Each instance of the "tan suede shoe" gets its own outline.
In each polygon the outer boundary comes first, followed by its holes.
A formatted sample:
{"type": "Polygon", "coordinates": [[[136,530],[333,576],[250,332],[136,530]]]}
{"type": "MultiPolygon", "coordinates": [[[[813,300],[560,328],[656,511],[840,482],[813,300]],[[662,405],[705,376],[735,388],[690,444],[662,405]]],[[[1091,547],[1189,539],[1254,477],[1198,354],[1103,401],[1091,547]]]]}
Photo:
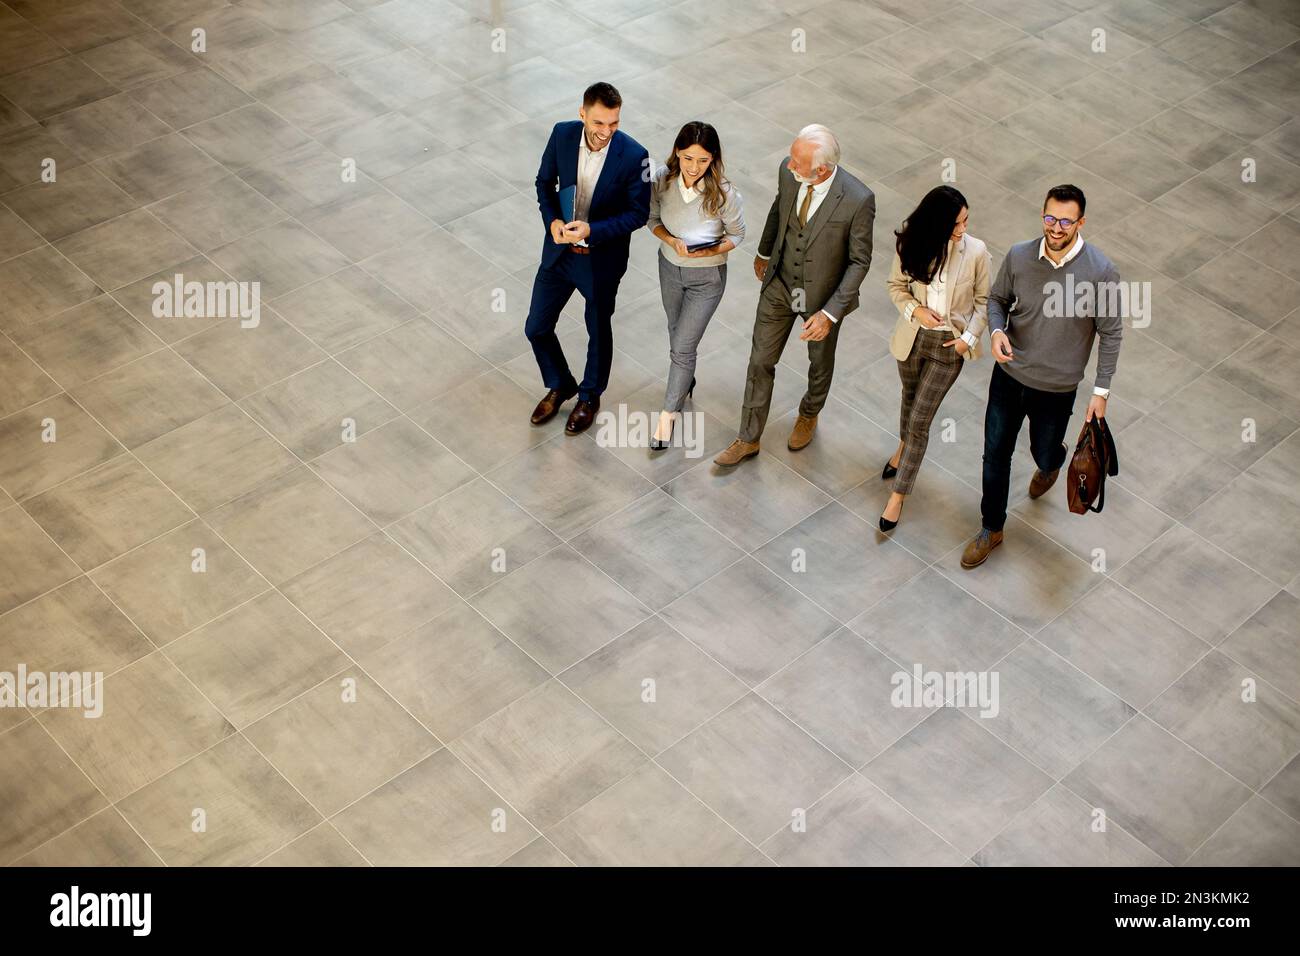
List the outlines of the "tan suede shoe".
{"type": "Polygon", "coordinates": [[[792,430],[788,443],[788,448],[793,451],[798,451],[805,447],[811,442],[817,423],[817,416],[807,417],[799,414],[792,430]]]}
{"type": "Polygon", "coordinates": [[[968,569],[973,568],[983,563],[994,548],[1001,544],[1004,532],[981,529],[980,533],[965,547],[961,560],[961,567],[968,569]]]}
{"type": "Polygon", "coordinates": [[[1044,472],[1036,469],[1029,484],[1028,494],[1031,499],[1037,499],[1046,493],[1054,484],[1059,474],[1059,469],[1048,472],[1044,472]]]}
{"type": "Polygon", "coordinates": [[[737,438],[714,459],[714,463],[723,466],[733,466],[748,458],[759,453],[759,442],[746,442],[737,438]]]}

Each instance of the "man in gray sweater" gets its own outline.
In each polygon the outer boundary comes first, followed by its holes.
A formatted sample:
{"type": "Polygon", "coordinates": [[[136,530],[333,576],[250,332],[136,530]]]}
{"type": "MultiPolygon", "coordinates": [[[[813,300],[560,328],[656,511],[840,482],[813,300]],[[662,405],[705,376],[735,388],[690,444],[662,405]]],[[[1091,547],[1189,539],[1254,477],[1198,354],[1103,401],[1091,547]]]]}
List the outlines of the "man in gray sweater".
{"type": "Polygon", "coordinates": [[[1120,347],[1124,314],[1128,300],[1115,266],[1098,248],[1085,243],[1079,231],[1084,223],[1085,196],[1077,186],[1063,184],[1049,190],[1043,208],[1043,237],[1014,245],[1004,259],[988,299],[988,314],[995,365],[991,376],[985,422],[983,462],[982,531],[967,545],[960,561],[964,568],[977,567],[1002,540],[1008,500],[1012,457],[1022,423],[1029,418],[1031,451],[1037,467],[1028,487],[1031,499],[1041,497],[1054,483],[1068,452],[1063,440],[1073,409],[1078,384],[1083,378],[1095,338],[1099,340],[1096,378],[1086,418],[1103,418],[1120,347]]]}

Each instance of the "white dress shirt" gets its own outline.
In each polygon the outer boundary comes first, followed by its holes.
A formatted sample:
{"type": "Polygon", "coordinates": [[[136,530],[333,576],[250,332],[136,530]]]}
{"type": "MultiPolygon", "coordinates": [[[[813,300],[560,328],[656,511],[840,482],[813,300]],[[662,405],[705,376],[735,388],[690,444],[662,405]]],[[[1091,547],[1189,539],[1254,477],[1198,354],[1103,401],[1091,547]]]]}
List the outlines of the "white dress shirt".
{"type": "MultiPolygon", "coordinates": [[[[608,144],[600,150],[592,150],[588,145],[585,129],[580,136],[576,187],[574,201],[574,218],[579,221],[588,222],[591,199],[608,153],[608,144]]],[[[587,247],[585,239],[575,244],[587,247]]]]}

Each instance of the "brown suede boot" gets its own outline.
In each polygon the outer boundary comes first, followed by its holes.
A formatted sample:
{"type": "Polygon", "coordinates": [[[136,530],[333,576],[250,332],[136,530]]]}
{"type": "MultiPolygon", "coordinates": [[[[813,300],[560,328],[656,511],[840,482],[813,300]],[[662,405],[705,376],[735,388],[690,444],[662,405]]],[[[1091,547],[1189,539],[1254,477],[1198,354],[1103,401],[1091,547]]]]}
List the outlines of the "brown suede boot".
{"type": "Polygon", "coordinates": [[[747,442],[737,438],[714,459],[714,463],[723,466],[733,466],[748,458],[759,453],[759,442],[747,442]]]}
{"type": "Polygon", "coordinates": [[[981,529],[977,536],[966,546],[961,559],[961,567],[968,569],[973,568],[983,563],[994,548],[1001,544],[1004,532],[981,529]]]}
{"type": "Polygon", "coordinates": [[[816,416],[808,417],[799,414],[788,441],[788,448],[793,451],[798,451],[805,447],[811,442],[817,423],[816,416]]]}

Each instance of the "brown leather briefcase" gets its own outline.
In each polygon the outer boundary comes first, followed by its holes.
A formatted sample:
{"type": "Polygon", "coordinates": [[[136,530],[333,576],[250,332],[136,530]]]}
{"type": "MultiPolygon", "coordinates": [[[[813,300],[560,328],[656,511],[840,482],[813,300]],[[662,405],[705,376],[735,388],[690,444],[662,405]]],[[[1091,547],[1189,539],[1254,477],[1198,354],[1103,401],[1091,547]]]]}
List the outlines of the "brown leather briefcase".
{"type": "Polygon", "coordinates": [[[1085,421],[1068,468],[1067,494],[1070,512],[1084,514],[1090,511],[1100,513],[1104,506],[1105,478],[1118,474],[1118,461],[1114,441],[1104,419],[1095,417],[1090,421],[1085,421]]]}

